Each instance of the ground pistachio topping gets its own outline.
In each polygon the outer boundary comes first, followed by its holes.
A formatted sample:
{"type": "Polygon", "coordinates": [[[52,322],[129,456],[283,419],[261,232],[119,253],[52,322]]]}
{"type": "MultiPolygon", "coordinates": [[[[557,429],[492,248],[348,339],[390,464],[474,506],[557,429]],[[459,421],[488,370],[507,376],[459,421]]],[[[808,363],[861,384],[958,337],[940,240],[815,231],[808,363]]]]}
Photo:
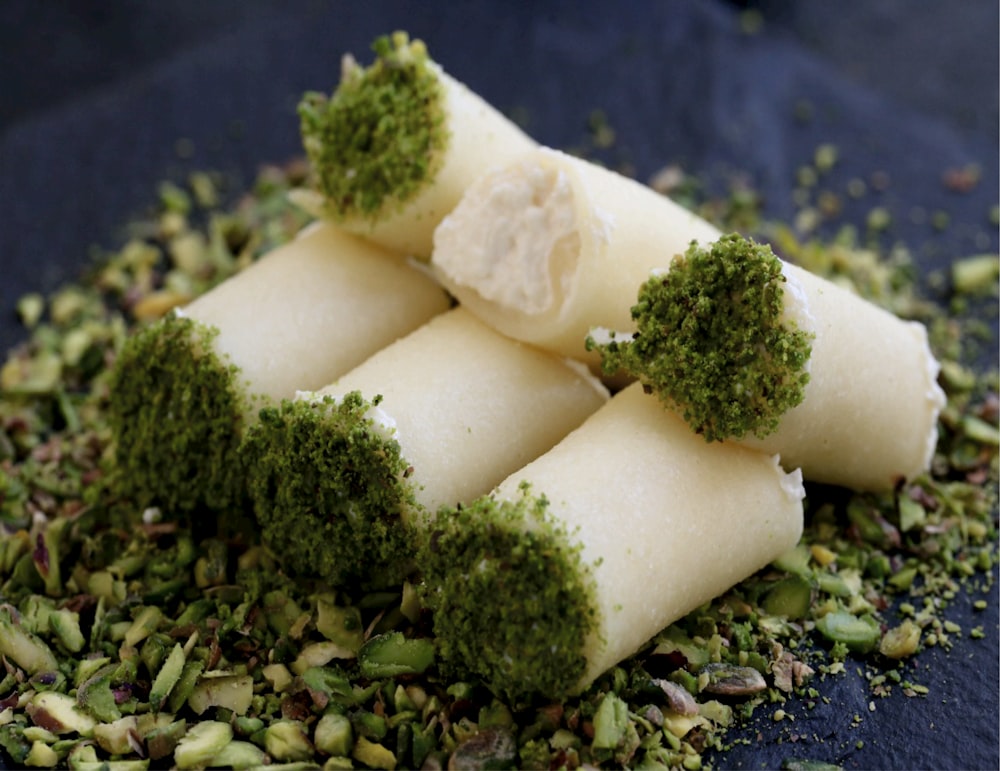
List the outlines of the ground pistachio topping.
{"type": "Polygon", "coordinates": [[[309,399],[284,400],[280,406],[261,409],[258,422],[247,430],[240,454],[247,471],[247,486],[265,543],[281,557],[285,565],[296,573],[318,575],[336,586],[354,582],[377,586],[397,584],[412,570],[414,545],[403,517],[416,506],[411,484],[406,480],[408,463],[401,455],[398,442],[372,418],[370,408],[378,406],[380,396],[368,401],[356,390],[337,400],[327,396],[316,401],[309,399]]]}
{"type": "Polygon", "coordinates": [[[587,336],[587,349],[600,351],[604,373],[611,375],[623,371],[638,378],[667,405],[678,410],[691,427],[708,441],[767,435],[776,429],[783,413],[801,402],[809,376],[807,371],[812,335],[785,317],[782,265],[769,246],[733,233],[707,246],[692,244],[684,254],[675,256],[667,271],[652,276],[642,284],[631,313],[638,329],[633,335],[612,335],[607,339],[587,336]]]}
{"type": "Polygon", "coordinates": [[[418,559],[426,585],[425,602],[434,614],[434,632],[445,671],[461,677],[475,676],[496,692],[516,701],[538,693],[551,697],[567,695],[580,680],[586,667],[584,645],[597,622],[593,599],[593,579],[569,533],[547,512],[549,501],[523,485],[520,497],[512,502],[485,495],[468,506],[440,508],[427,526],[430,533],[418,559]]]}
{"type": "Polygon", "coordinates": [[[943,304],[924,299],[908,254],[847,226],[830,239],[814,228],[838,210],[815,184],[816,214],[794,225],[761,220],[759,195],[742,186],[723,198],[705,199],[682,171],[670,171],[671,190],[722,228],[761,234],[786,258],[840,283],[894,312],[927,323],[948,399],[931,471],[891,494],[867,495],[810,486],[802,542],[769,566],[661,632],[643,649],[576,696],[515,701],[490,691],[481,675],[451,671],[434,633],[435,614],[422,605],[418,577],[376,590],[350,584],[331,591],[329,582],[297,574],[268,548],[217,530],[235,509],[211,517],[168,519],[123,497],[107,482],[114,469],[108,413],[109,378],[128,331],[209,288],[297,232],[305,219],[285,195],[303,181],[303,163],[267,168],[244,196],[221,195],[218,176],[204,173],[162,186],[157,212],[128,224],[129,239],[80,279],[46,296],[31,292],[16,304],[27,335],[0,368],[0,760],[12,767],[130,768],[209,767],[538,768],[627,767],[687,769],[728,766],[726,752],[763,734],[791,769],[858,767],[862,743],[853,729],[863,727],[871,711],[905,710],[909,699],[940,701],[934,663],[995,654],[996,630],[984,614],[997,602],[998,376],[975,363],[982,344],[977,293],[964,303],[969,282],[942,282],[943,304]],[[848,730],[816,736],[810,716],[839,719],[848,730]],[[864,696],[864,710],[837,700],[844,684],[864,696]]]}
{"type": "Polygon", "coordinates": [[[345,65],[342,80],[331,96],[315,92],[306,93],[298,106],[304,148],[312,164],[316,186],[324,198],[324,212],[337,221],[356,218],[375,222],[408,203],[435,178],[449,140],[442,84],[421,40],[411,41],[405,33],[398,32],[389,37],[380,37],[374,42],[375,62],[364,68],[349,60],[345,65]]]}
{"type": "Polygon", "coordinates": [[[240,378],[239,369],[217,354],[212,347],[215,329],[172,311],[167,316],[137,330],[127,341],[119,353],[109,381],[108,421],[113,437],[116,463],[112,480],[120,493],[142,507],[157,506],[168,516],[203,506],[215,510],[241,507],[244,497],[244,484],[238,452],[248,397],[240,378]]]}

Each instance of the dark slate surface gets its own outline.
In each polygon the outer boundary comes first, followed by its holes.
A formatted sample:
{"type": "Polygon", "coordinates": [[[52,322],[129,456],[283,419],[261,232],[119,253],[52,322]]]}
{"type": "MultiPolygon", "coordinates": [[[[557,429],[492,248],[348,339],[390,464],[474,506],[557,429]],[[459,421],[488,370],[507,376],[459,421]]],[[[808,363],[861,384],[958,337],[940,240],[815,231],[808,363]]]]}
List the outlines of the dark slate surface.
{"type": "MultiPolygon", "coordinates": [[[[500,0],[459,3],[188,0],[160,3],[129,0],[0,0],[0,347],[20,340],[12,306],[22,291],[50,288],[76,275],[88,262],[88,245],[117,245],[127,219],[153,203],[156,183],[195,168],[215,168],[249,182],[261,163],[282,161],[299,154],[294,106],[302,90],[334,86],[343,50],[365,59],[372,37],[399,27],[425,39],[445,68],[499,107],[527,116],[527,130],[545,144],[574,148],[585,141],[590,112],[603,109],[618,138],[606,160],[631,163],[641,180],[673,162],[717,185],[739,172],[764,194],[769,214],[789,216],[796,171],[823,141],[837,144],[841,161],[824,185],[843,192],[848,180],[881,174],[890,184],[847,208],[844,220],[861,224],[872,205],[886,206],[894,217],[889,237],[912,248],[924,275],[961,256],[997,249],[997,233],[988,216],[997,199],[998,6],[993,0],[966,0],[951,5],[927,0],[711,2],[707,0],[608,3],[500,0]],[[946,169],[979,165],[983,181],[969,193],[957,194],[941,184],[946,169]],[[740,34],[739,7],[759,9],[766,22],[757,35],[740,34]],[[941,233],[931,228],[928,214],[946,210],[953,225],[941,233]],[[192,140],[196,154],[182,161],[174,150],[179,138],[192,140]],[[793,117],[808,102],[813,118],[804,124],[793,117]]],[[[932,687],[928,698],[876,700],[874,713],[863,679],[854,673],[820,687],[831,701],[810,711],[792,706],[795,721],[762,720],[742,735],[748,742],[713,760],[718,767],[777,768],[789,757],[821,759],[852,768],[998,768],[998,599],[992,591],[988,612],[974,614],[966,597],[956,601],[955,618],[966,627],[983,624],[986,640],[961,639],[949,654],[934,650],[920,655],[913,679],[932,687]]],[[[996,340],[984,351],[984,361],[996,365],[996,340]]]]}

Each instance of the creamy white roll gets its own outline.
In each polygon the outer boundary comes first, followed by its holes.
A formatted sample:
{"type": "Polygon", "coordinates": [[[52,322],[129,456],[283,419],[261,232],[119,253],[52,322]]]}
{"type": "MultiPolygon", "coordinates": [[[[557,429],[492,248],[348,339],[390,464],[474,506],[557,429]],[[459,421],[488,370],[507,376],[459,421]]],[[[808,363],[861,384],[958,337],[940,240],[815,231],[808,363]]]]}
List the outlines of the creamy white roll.
{"type": "Polygon", "coordinates": [[[641,380],[666,406],[681,413],[694,430],[710,440],[730,440],[780,457],[787,468],[800,468],[807,479],[867,491],[888,491],[928,469],[937,442],[937,418],[946,400],[937,380],[939,366],[929,347],[926,329],[920,323],[903,320],[833,283],[777,258],[768,246],[727,234],[711,244],[693,246],[643,282],[634,309],[635,333],[615,334],[603,329],[592,337],[609,368],[620,367],[641,380]]]}
{"type": "Polygon", "coordinates": [[[940,366],[930,349],[926,327],[919,322],[903,320],[846,289],[786,262],[783,266],[784,273],[802,289],[805,301],[795,301],[809,317],[802,324],[814,334],[809,375],[802,402],[784,413],[775,432],[760,439],[751,435],[740,440],[744,445],[770,453],[779,453],[787,468],[800,467],[807,479],[864,491],[886,491],[928,470],[937,444],[937,420],[947,398],[937,381],[940,366]]]}
{"type": "Polygon", "coordinates": [[[537,693],[553,699],[581,690],[607,669],[636,652],[666,626],[764,566],[798,542],[803,524],[801,474],[783,472],[776,458],[729,444],[707,444],[634,385],[619,393],[554,448],[503,481],[491,495],[474,505],[469,513],[441,511],[427,546],[424,595],[434,614],[435,637],[450,666],[483,679],[493,690],[516,698],[537,693]]]}
{"type": "Polygon", "coordinates": [[[309,94],[300,109],[305,147],[316,171],[317,189],[293,191],[293,199],[316,215],[330,218],[342,227],[395,250],[426,259],[431,255],[434,229],[455,206],[469,185],[481,174],[535,147],[536,143],[504,115],[430,59],[423,44],[399,33],[376,44],[378,58],[364,69],[348,58],[339,88],[328,98],[309,94]]]}
{"type": "Polygon", "coordinates": [[[245,496],[243,470],[236,456],[245,426],[254,422],[261,406],[291,397],[300,389],[319,388],[448,307],[451,301],[425,271],[407,264],[401,257],[327,224],[314,225],[186,306],[139,330],[123,346],[113,372],[109,410],[121,493],[143,506],[159,506],[167,516],[205,506],[216,510],[239,505],[245,496]]]}
{"type": "Polygon", "coordinates": [[[302,394],[299,398],[341,397],[352,391],[381,398],[377,409],[411,468],[417,502],[428,510],[467,501],[493,488],[503,477],[545,452],[607,400],[607,389],[583,367],[496,333],[460,306],[436,318],[314,394],[302,394]]]}
{"type": "Polygon", "coordinates": [[[436,230],[431,264],[444,286],[466,307],[502,333],[565,355],[595,363],[597,358],[584,352],[584,340],[593,326],[624,330],[631,328],[629,309],[635,298],[638,283],[673,254],[684,251],[692,240],[715,240],[719,231],[683,207],[635,181],[587,161],[547,148],[540,148],[480,177],[436,230]]]}
{"type": "Polygon", "coordinates": [[[250,393],[273,400],[293,397],[298,390],[319,388],[363,362],[367,357],[449,308],[449,299],[428,273],[408,263],[400,256],[329,224],[313,223],[289,243],[277,249],[183,308],[181,314],[218,330],[212,344],[216,353],[238,367],[250,393]]]}

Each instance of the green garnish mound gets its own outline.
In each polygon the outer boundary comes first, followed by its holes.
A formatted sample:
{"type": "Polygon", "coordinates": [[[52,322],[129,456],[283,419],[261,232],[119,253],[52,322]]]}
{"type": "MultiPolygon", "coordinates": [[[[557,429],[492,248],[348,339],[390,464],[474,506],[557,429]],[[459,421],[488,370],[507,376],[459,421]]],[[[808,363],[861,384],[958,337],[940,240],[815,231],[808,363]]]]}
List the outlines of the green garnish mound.
{"type": "Polygon", "coordinates": [[[780,261],[768,246],[731,233],[705,249],[693,243],[684,254],[675,257],[667,273],[649,278],[641,287],[631,313],[638,330],[630,337],[598,342],[592,335],[587,338],[587,350],[600,350],[603,370],[608,376],[622,370],[635,377],[670,407],[678,410],[693,429],[710,441],[772,434],[785,412],[801,402],[809,376],[807,369],[813,335],[784,320],[784,277],[780,261]]]}
{"type": "Polygon", "coordinates": [[[406,204],[434,178],[441,165],[449,136],[445,118],[443,89],[422,41],[410,41],[405,33],[397,32],[391,37],[379,37],[372,46],[377,58],[367,69],[354,65],[346,69],[340,84],[330,97],[313,91],[305,94],[298,107],[303,144],[314,170],[320,192],[324,195],[326,212],[336,221],[359,217],[372,222],[406,204]]]}
{"type": "Polygon", "coordinates": [[[141,507],[158,506],[166,518],[174,518],[202,507],[218,510],[241,507],[245,499],[238,449],[248,397],[239,381],[239,368],[222,360],[214,351],[211,344],[218,331],[184,316],[172,313],[129,337],[118,356],[111,376],[107,415],[115,446],[114,489],[141,507]]]}
{"type": "Polygon", "coordinates": [[[356,583],[366,587],[380,587],[400,582],[412,569],[412,538],[401,516],[416,505],[410,484],[405,481],[407,463],[401,456],[398,441],[385,437],[375,425],[368,411],[381,400],[365,401],[359,392],[351,392],[338,402],[329,396],[318,402],[284,400],[280,406],[261,409],[258,422],[247,430],[241,454],[247,469],[248,489],[264,540],[292,573],[311,575],[337,585],[356,583]]]}
{"type": "Polygon", "coordinates": [[[565,530],[547,515],[548,500],[543,496],[534,496],[525,485],[518,501],[500,501],[486,495],[467,507],[443,507],[430,519],[427,542],[421,552],[425,604],[433,611],[433,627],[444,672],[457,678],[478,677],[495,693],[515,701],[538,693],[547,698],[560,698],[571,693],[585,672],[584,642],[597,625],[592,574],[580,558],[581,545],[572,543],[565,530]]]}

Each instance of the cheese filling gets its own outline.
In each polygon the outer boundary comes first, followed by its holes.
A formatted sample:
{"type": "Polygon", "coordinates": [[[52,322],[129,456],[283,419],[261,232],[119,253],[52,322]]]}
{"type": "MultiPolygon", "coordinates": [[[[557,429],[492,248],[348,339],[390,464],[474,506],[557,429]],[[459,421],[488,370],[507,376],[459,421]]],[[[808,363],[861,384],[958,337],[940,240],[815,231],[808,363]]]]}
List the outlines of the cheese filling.
{"type": "Polygon", "coordinates": [[[469,188],[459,204],[435,231],[433,264],[452,282],[470,288],[486,300],[511,310],[527,314],[542,314],[560,303],[576,265],[580,242],[570,182],[565,172],[554,168],[545,168],[533,162],[522,162],[487,175],[469,188]]]}

